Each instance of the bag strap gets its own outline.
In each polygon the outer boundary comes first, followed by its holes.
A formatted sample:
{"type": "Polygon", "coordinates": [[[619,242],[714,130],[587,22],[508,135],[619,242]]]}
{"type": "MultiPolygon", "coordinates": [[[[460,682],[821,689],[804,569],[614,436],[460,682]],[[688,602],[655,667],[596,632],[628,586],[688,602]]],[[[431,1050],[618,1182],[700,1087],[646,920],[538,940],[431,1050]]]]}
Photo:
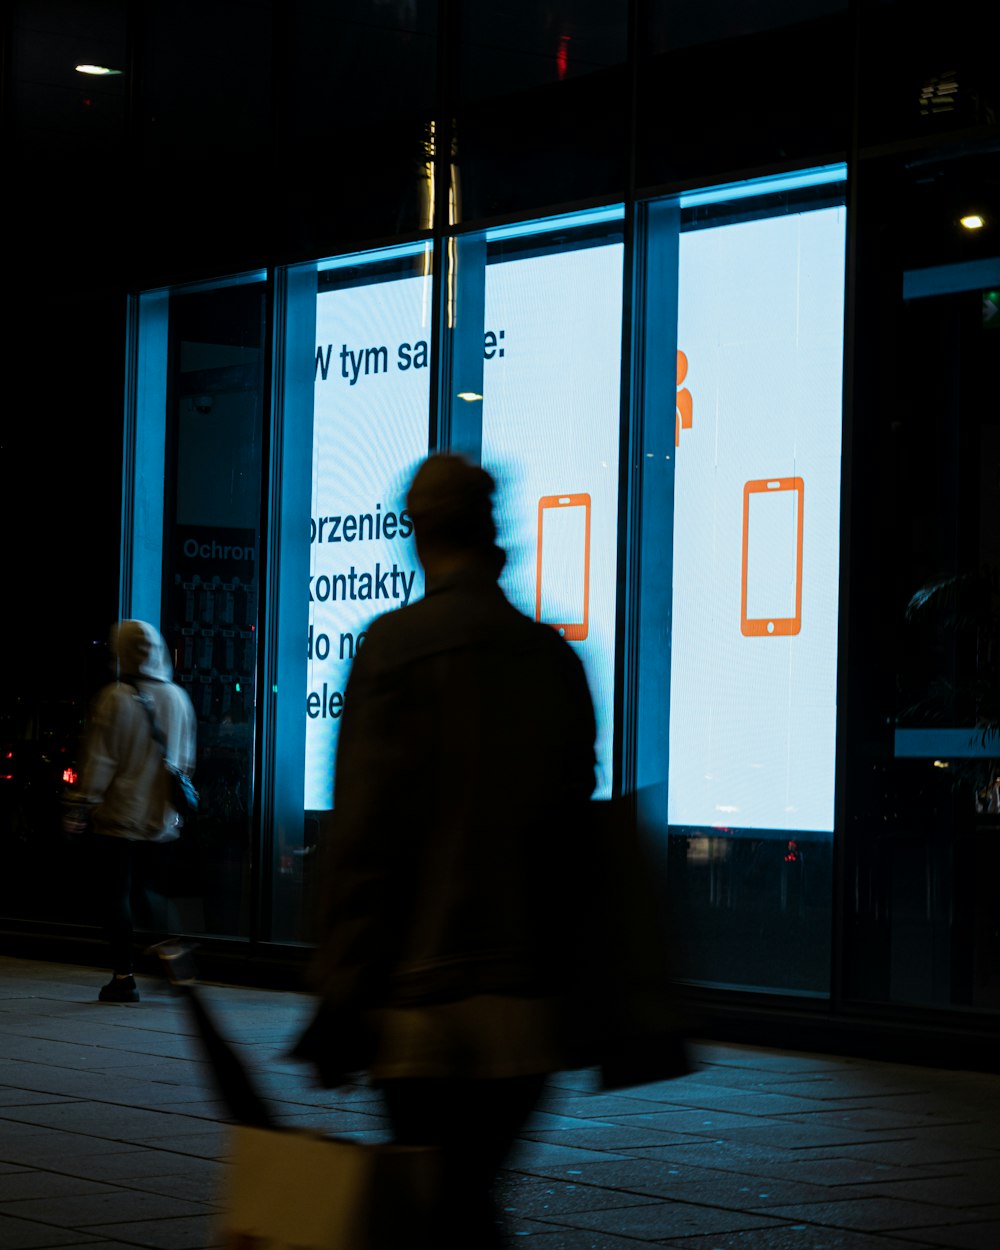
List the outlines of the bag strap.
{"type": "Polygon", "coordinates": [[[132,686],[136,693],[135,696],[145,711],[149,721],[151,735],[152,739],[158,746],[165,762],[167,761],[167,745],[165,737],[157,722],[153,702],[148,695],[143,692],[137,687],[132,686]]]}

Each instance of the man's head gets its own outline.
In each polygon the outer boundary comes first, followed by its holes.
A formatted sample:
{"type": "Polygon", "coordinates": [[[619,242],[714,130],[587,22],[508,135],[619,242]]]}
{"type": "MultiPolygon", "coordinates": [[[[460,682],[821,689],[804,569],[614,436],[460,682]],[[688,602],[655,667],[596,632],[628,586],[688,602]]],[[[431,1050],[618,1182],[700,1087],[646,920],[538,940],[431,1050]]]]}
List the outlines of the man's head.
{"type": "Polygon", "coordinates": [[[502,557],[495,544],[496,532],[492,509],[492,497],[495,487],[494,480],[486,471],[457,455],[441,453],[428,457],[417,470],[407,496],[407,510],[413,521],[418,554],[426,570],[433,574],[445,565],[454,566],[479,563],[502,566],[502,557]]]}

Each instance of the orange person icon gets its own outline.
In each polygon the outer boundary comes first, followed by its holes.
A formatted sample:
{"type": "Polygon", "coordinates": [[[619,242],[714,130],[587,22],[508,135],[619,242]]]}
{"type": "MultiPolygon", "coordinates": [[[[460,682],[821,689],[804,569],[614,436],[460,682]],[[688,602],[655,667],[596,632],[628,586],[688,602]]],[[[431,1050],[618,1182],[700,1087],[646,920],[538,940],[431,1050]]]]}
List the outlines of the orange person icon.
{"type": "Polygon", "coordinates": [[[681,429],[691,429],[693,424],[693,401],[691,393],[687,388],[682,386],[688,371],[688,360],[686,354],[678,349],[676,364],[676,381],[677,387],[675,425],[675,446],[679,446],[681,429]]]}

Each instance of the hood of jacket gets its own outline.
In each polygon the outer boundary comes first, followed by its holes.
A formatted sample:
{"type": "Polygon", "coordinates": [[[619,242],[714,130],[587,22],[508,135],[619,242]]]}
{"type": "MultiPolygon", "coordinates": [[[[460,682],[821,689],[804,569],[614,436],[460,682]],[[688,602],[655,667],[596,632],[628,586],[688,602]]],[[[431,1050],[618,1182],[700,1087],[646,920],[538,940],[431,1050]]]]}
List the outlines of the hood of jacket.
{"type": "Polygon", "coordinates": [[[115,675],[119,680],[137,677],[166,682],[172,679],[172,666],[166,645],[161,635],[152,625],[140,620],[123,620],[113,627],[110,642],[114,659],[115,675]]]}

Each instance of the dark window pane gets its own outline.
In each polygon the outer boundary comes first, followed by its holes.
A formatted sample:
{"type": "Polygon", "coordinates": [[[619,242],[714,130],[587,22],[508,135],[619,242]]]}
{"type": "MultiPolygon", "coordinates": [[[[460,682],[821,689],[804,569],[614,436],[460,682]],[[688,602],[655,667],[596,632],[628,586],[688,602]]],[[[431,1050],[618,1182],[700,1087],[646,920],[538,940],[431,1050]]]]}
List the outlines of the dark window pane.
{"type": "Polygon", "coordinates": [[[143,215],[139,252],[155,259],[142,276],[147,283],[179,274],[201,276],[260,263],[270,225],[273,181],[267,173],[272,154],[272,6],[260,0],[220,0],[209,5],[191,0],[155,0],[134,10],[139,98],[136,107],[137,172],[136,205],[143,215]]]}
{"type": "Polygon", "coordinates": [[[994,131],[1000,118],[1000,69],[996,54],[998,26],[995,4],[975,0],[950,8],[924,0],[870,0],[862,6],[862,35],[860,43],[860,138],[863,146],[898,142],[909,139],[937,140],[956,132],[994,131]]]}
{"type": "Polygon", "coordinates": [[[637,162],[637,181],[640,186],[713,178],[735,171],[834,157],[846,149],[849,141],[853,52],[845,0],[812,0],[808,3],[734,4],[718,0],[645,0],[640,51],[637,162]]]}
{"type": "Polygon", "coordinates": [[[497,8],[465,0],[461,5],[459,85],[456,106],[456,218],[462,220],[499,215],[584,199],[623,194],[628,157],[627,5],[591,0],[563,0],[557,5],[521,0],[497,8]]]}
{"type": "Polygon", "coordinates": [[[856,450],[852,470],[853,532],[878,537],[852,546],[851,649],[853,678],[850,734],[857,747],[846,758],[851,816],[844,844],[848,868],[847,990],[852,997],[872,1001],[997,1010],[1000,1002],[994,903],[983,883],[996,876],[998,741],[983,734],[1000,723],[1000,585],[1000,422],[994,397],[1000,368],[1000,255],[991,226],[1000,211],[992,152],[949,159],[923,155],[864,162],[859,171],[859,292],[857,331],[856,450]],[[959,219],[975,209],[987,224],[968,230],[959,219]]]}
{"type": "Polygon", "coordinates": [[[281,186],[276,207],[286,233],[288,251],[305,255],[325,254],[349,240],[374,238],[429,229],[431,222],[428,154],[437,92],[437,4],[432,0],[403,3],[297,0],[279,8],[278,25],[287,59],[282,62],[279,92],[279,178],[281,186]]]}

